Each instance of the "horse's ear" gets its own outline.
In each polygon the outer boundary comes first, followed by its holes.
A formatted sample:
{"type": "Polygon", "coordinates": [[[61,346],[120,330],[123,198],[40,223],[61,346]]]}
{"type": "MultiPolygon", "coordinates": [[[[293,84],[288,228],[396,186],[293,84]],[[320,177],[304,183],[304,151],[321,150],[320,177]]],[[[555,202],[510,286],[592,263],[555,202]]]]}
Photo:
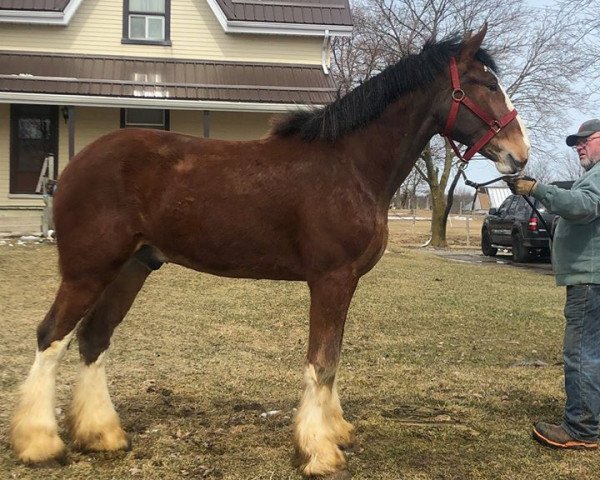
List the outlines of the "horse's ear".
{"type": "Polygon", "coordinates": [[[485,22],[481,30],[477,33],[473,35],[470,31],[466,33],[463,41],[463,45],[460,51],[459,56],[459,60],[465,61],[470,59],[474,57],[474,56],[481,46],[487,32],[487,22],[485,22]]]}

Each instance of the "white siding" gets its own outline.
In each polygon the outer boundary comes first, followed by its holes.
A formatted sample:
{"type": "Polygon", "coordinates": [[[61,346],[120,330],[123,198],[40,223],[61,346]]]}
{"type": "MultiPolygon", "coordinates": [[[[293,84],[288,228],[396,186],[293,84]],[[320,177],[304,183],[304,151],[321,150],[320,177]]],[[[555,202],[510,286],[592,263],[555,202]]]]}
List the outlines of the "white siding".
{"type": "Polygon", "coordinates": [[[122,44],[123,0],[84,0],[68,26],[42,26],[0,23],[0,49],[9,50],[111,55],[238,61],[252,61],[321,64],[322,38],[261,35],[225,34],[217,19],[205,0],[171,0],[171,36],[172,46],[157,46],[122,44]]]}
{"type": "Polygon", "coordinates": [[[248,140],[261,138],[266,135],[270,127],[270,120],[273,116],[269,114],[239,113],[233,112],[211,112],[210,125],[210,137],[219,139],[230,140],[248,140]]]}

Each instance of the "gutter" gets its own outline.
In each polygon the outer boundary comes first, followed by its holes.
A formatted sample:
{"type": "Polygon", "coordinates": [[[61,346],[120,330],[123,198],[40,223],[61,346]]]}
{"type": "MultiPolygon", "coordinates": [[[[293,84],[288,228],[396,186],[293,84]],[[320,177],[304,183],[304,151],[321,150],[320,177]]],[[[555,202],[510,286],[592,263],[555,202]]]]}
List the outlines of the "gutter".
{"type": "Polygon", "coordinates": [[[203,110],[233,112],[246,112],[265,113],[288,112],[296,110],[312,108],[319,105],[314,105],[286,103],[262,103],[192,100],[180,100],[160,98],[137,97],[115,97],[72,95],[62,94],[58,95],[52,94],[21,93],[15,92],[0,92],[0,103],[25,104],[62,105],[89,107],[136,108],[155,108],[175,110],[203,110]]]}
{"type": "Polygon", "coordinates": [[[53,25],[64,26],[68,25],[72,17],[79,7],[83,0],[71,0],[62,12],[48,11],[16,10],[0,10],[0,23],[7,23],[53,25]]]}

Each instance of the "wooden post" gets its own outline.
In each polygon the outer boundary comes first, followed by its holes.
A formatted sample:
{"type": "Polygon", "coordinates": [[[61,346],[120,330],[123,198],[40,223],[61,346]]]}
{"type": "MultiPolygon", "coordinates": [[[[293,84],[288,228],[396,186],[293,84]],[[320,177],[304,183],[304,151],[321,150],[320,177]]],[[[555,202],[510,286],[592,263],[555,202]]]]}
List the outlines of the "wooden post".
{"type": "Polygon", "coordinates": [[[470,246],[470,218],[471,212],[470,212],[466,214],[466,245],[469,246],[470,246]]]}

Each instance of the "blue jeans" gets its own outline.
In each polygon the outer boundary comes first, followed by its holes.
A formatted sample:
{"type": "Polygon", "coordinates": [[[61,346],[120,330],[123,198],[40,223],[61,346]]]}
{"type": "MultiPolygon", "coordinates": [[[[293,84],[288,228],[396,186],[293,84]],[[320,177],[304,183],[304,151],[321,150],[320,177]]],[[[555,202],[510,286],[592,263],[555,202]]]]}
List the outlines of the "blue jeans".
{"type": "Polygon", "coordinates": [[[600,285],[596,284],[591,285],[576,285],[567,287],[567,297],[564,311],[566,322],[564,341],[564,363],[566,402],[564,415],[563,428],[575,439],[586,441],[597,441],[598,435],[600,408],[600,285]]]}

